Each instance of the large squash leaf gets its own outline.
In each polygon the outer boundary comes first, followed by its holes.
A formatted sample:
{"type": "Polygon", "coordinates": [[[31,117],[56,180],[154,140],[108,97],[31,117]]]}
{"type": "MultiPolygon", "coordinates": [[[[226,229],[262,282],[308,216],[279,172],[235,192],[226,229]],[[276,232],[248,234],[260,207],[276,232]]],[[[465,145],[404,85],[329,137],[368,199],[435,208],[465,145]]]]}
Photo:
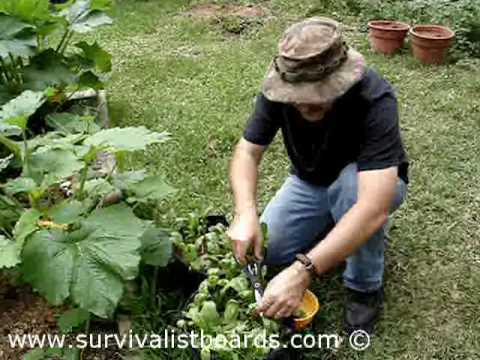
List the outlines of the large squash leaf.
{"type": "Polygon", "coordinates": [[[79,308],[75,308],[67,311],[61,315],[58,319],[58,325],[62,333],[70,333],[73,329],[77,328],[85,323],[90,317],[90,313],[83,309],[79,308]]]}
{"type": "Polygon", "coordinates": [[[6,193],[10,195],[14,195],[20,193],[28,193],[36,189],[37,185],[33,179],[26,177],[18,177],[7,182],[4,187],[6,193]]]}
{"type": "Polygon", "coordinates": [[[79,33],[85,33],[91,31],[99,26],[111,24],[113,21],[107,14],[102,11],[105,8],[106,2],[101,3],[97,0],[77,0],[73,5],[66,9],[61,13],[67,20],[72,30],[79,33]]]}
{"type": "Polygon", "coordinates": [[[147,174],[145,170],[139,170],[135,171],[127,171],[113,174],[113,185],[118,188],[122,190],[127,190],[147,177],[147,174]]]}
{"type": "Polygon", "coordinates": [[[20,263],[20,258],[18,254],[16,242],[9,240],[0,234],[0,268],[9,268],[15,266],[20,263]]]}
{"type": "Polygon", "coordinates": [[[15,239],[18,246],[19,253],[22,251],[24,243],[27,237],[37,230],[37,223],[41,216],[41,214],[38,210],[34,209],[28,209],[23,212],[18,221],[15,225],[14,232],[15,239]]]}
{"type": "Polygon", "coordinates": [[[127,190],[130,195],[128,201],[134,202],[135,201],[141,202],[158,201],[162,200],[175,192],[175,189],[166,183],[162,177],[158,175],[151,175],[140,181],[127,187],[127,190]]]}
{"type": "Polygon", "coordinates": [[[51,149],[44,151],[37,151],[32,154],[29,161],[29,174],[37,183],[41,184],[48,175],[49,183],[43,185],[50,185],[60,180],[75,174],[84,166],[82,162],[79,158],[73,151],[65,149],[51,149]]]}
{"type": "Polygon", "coordinates": [[[29,238],[24,247],[22,255],[22,272],[26,281],[30,282],[51,304],[58,305],[67,299],[70,294],[70,288],[74,273],[75,258],[77,254],[77,248],[68,242],[68,235],[62,231],[53,229],[37,231],[29,238]]]}
{"type": "Polygon", "coordinates": [[[105,146],[117,151],[129,151],[144,150],[149,144],[160,143],[168,139],[168,135],[164,132],[160,133],[152,131],[143,126],[138,127],[113,128],[100,131],[86,139],[84,143],[87,145],[98,146],[96,147],[105,146]]]}
{"type": "Polygon", "coordinates": [[[77,80],[75,75],[64,62],[63,56],[59,54],[52,49],[48,49],[33,57],[29,65],[25,67],[24,74],[25,88],[42,91],[49,87],[64,86],[74,83],[77,80]]]}
{"type": "Polygon", "coordinates": [[[163,267],[167,265],[172,253],[172,241],[169,232],[165,229],[159,228],[152,226],[145,231],[141,238],[142,245],[141,249],[142,261],[149,265],[163,267]]]}
{"type": "Polygon", "coordinates": [[[91,312],[100,317],[110,317],[114,310],[123,292],[123,282],[134,278],[137,274],[140,259],[139,250],[141,245],[140,238],[145,231],[147,223],[135,217],[131,209],[122,204],[96,210],[83,222],[78,230],[70,232],[55,229],[38,231],[29,238],[24,248],[23,257],[23,272],[27,280],[43,295],[53,304],[59,304],[70,296],[72,300],[82,308],[91,312]]]}
{"type": "Polygon", "coordinates": [[[110,72],[112,67],[111,54],[110,54],[99,46],[97,42],[96,42],[91,45],[84,41],[75,44],[75,46],[81,49],[83,53],[83,58],[87,60],[97,71],[102,72],[110,72]]]}
{"type": "Polygon", "coordinates": [[[54,222],[58,224],[71,224],[76,222],[80,220],[81,215],[86,212],[86,204],[82,202],[76,200],[72,200],[68,199],[61,203],[56,205],[48,210],[48,215],[52,220],[54,222]]]}
{"type": "Polygon", "coordinates": [[[80,88],[82,88],[98,90],[104,89],[105,85],[96,74],[95,74],[91,71],[86,71],[81,74],[78,79],[78,84],[80,88]]]}
{"type": "Polygon", "coordinates": [[[41,21],[45,21],[51,19],[51,15],[49,9],[49,0],[2,0],[0,6],[0,11],[1,11],[29,23],[37,23],[41,21]]]}
{"type": "Polygon", "coordinates": [[[43,93],[27,90],[1,107],[0,112],[0,123],[18,127],[22,129],[26,129],[28,118],[36,112],[45,101],[46,99],[43,93]]]}
{"type": "Polygon", "coordinates": [[[36,45],[36,41],[33,26],[22,22],[10,16],[0,13],[0,58],[8,58],[10,54],[16,57],[25,57],[33,54],[36,45]]]}
{"type": "Polygon", "coordinates": [[[47,124],[51,127],[64,133],[71,133],[75,134],[80,133],[90,133],[92,134],[100,130],[99,125],[95,122],[95,118],[91,116],[81,116],[76,114],[70,113],[55,113],[47,116],[47,124]]]}

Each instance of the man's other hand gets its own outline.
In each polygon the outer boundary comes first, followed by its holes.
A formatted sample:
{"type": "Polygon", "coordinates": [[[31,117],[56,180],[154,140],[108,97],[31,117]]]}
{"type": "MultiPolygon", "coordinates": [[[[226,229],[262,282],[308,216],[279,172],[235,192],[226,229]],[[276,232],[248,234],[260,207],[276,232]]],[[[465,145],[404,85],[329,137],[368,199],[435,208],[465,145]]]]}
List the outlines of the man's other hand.
{"type": "Polygon", "coordinates": [[[285,269],[270,281],[264,293],[261,304],[258,306],[256,311],[264,316],[277,319],[286,318],[292,315],[300,307],[305,291],[309,286],[311,281],[311,276],[301,263],[296,262],[289,267],[285,269]]]}

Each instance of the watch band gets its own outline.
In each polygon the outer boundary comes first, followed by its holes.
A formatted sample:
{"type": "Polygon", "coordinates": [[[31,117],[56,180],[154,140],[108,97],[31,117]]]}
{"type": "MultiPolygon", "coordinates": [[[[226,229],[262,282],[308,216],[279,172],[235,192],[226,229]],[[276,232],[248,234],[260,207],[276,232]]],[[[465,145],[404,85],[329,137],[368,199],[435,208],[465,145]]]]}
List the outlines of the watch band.
{"type": "Polygon", "coordinates": [[[314,276],[318,276],[317,272],[313,263],[309,257],[304,254],[298,254],[297,253],[296,258],[305,268],[308,271],[314,276]]]}

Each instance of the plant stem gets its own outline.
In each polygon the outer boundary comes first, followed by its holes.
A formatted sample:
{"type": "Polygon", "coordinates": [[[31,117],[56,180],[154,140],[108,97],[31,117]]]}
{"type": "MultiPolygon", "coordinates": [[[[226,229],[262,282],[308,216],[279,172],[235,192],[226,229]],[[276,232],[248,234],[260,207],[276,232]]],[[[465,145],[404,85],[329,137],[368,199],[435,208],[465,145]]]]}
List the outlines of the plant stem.
{"type": "Polygon", "coordinates": [[[60,51],[66,39],[69,34],[70,31],[68,27],[63,34],[59,44],[58,45],[55,51],[58,53],[60,53],[60,51]]]}
{"type": "MultiPolygon", "coordinates": [[[[91,323],[91,316],[89,316],[87,320],[85,325],[85,329],[84,331],[85,335],[89,336],[91,323]]],[[[82,349],[80,353],[80,360],[82,360],[85,349],[82,349]]]]}
{"type": "Polygon", "coordinates": [[[12,79],[9,73],[7,64],[6,63],[3,58],[0,57],[0,64],[7,82],[12,82],[12,79]]]}
{"type": "Polygon", "coordinates": [[[86,161],[81,173],[81,179],[80,188],[78,194],[78,198],[79,200],[83,200],[84,196],[84,188],[86,180],[88,173],[89,162],[87,161],[86,161]]]}
{"type": "Polygon", "coordinates": [[[68,44],[73,36],[73,31],[70,31],[68,34],[66,39],[62,45],[62,48],[60,49],[60,53],[63,55],[68,45],[68,44]]]}
{"type": "Polygon", "coordinates": [[[26,129],[22,129],[22,135],[24,148],[23,165],[26,176],[30,176],[29,159],[28,148],[28,144],[26,134],[26,129]]]}
{"type": "Polygon", "coordinates": [[[8,84],[9,81],[7,75],[7,71],[5,67],[0,62],[0,75],[2,78],[0,79],[3,83],[3,79],[5,79],[5,84],[8,84]]]}
{"type": "Polygon", "coordinates": [[[157,286],[157,280],[159,271],[159,267],[157,266],[155,266],[153,276],[151,288],[151,302],[152,310],[155,310],[157,303],[156,305],[157,286]]]}
{"type": "Polygon", "coordinates": [[[19,85],[23,82],[23,78],[22,80],[19,70],[18,72],[18,65],[16,60],[11,53],[9,53],[9,57],[11,62],[12,73],[18,85],[19,85]]]}

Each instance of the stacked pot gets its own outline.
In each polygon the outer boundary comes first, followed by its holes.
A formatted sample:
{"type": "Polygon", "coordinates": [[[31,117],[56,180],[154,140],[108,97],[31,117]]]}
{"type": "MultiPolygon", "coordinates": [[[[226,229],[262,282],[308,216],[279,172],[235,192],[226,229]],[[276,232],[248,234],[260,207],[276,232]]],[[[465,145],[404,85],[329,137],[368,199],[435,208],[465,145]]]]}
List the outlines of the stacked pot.
{"type": "Polygon", "coordinates": [[[416,25],[412,27],[405,23],[397,21],[377,20],[368,22],[369,32],[369,39],[371,46],[375,51],[387,55],[391,55],[403,47],[405,39],[408,32],[410,34],[413,56],[425,64],[441,64],[445,62],[446,56],[449,48],[453,41],[455,35],[453,31],[446,27],[438,25],[416,25]]]}

